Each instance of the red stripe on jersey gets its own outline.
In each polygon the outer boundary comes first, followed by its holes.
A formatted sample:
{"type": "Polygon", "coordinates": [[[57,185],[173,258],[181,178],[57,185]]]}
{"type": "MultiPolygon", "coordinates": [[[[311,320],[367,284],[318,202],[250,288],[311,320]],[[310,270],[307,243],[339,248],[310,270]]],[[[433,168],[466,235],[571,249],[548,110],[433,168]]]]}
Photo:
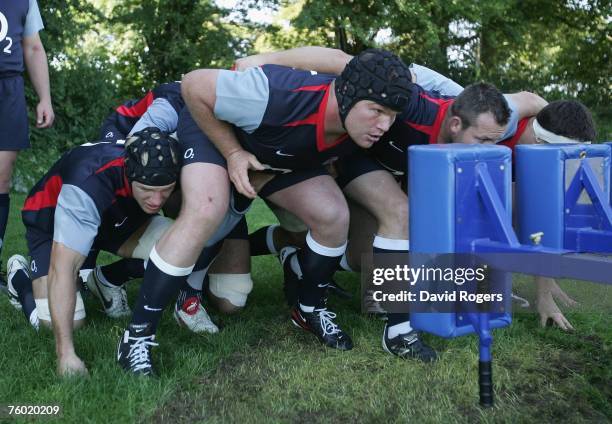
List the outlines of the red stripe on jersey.
{"type": "MultiPolygon", "coordinates": [[[[110,168],[115,167],[125,167],[125,158],[121,157],[113,160],[107,163],[98,169],[95,173],[98,174],[110,168]]],[[[123,173],[124,186],[116,190],[115,194],[119,196],[128,197],[132,196],[131,187],[126,175],[123,173]]]]}
{"type": "Polygon", "coordinates": [[[515,146],[525,131],[529,122],[531,118],[527,117],[522,119],[518,122],[516,132],[512,138],[504,140],[496,144],[505,146],[510,148],[514,151],[515,146]]]}
{"type": "Polygon", "coordinates": [[[125,163],[125,159],[122,157],[113,160],[107,163],[98,169],[95,173],[98,174],[112,167],[123,167],[125,163]]]}
{"type": "Polygon", "coordinates": [[[431,97],[424,92],[422,92],[418,95],[423,98],[431,102],[436,104],[441,105],[449,101],[450,100],[455,100],[453,99],[448,99],[431,97]]]}
{"type": "Polygon", "coordinates": [[[302,120],[290,122],[286,124],[282,125],[285,126],[292,127],[296,126],[305,125],[316,125],[318,121],[318,112],[317,112],[310,115],[306,118],[302,120]]]}
{"type": "Polygon", "coordinates": [[[318,119],[316,131],[316,136],[317,150],[321,152],[336,146],[344,141],[349,137],[347,133],[341,135],[329,145],[326,145],[325,140],[325,113],[330,91],[331,83],[325,87],[325,93],[317,111],[318,119]]]}
{"type": "Polygon", "coordinates": [[[305,86],[297,88],[292,90],[293,92],[306,91],[327,91],[330,85],[328,84],[323,84],[325,85],[311,86],[305,86]]]}
{"type": "Polygon", "coordinates": [[[128,180],[126,175],[124,174],[123,176],[124,186],[121,188],[115,191],[115,194],[118,196],[127,197],[131,197],[132,195],[131,186],[128,180]]]}
{"type": "Polygon", "coordinates": [[[21,211],[37,211],[44,208],[51,207],[55,207],[57,204],[57,200],[63,183],[62,179],[58,174],[50,178],[46,181],[42,190],[27,198],[21,211]]]}
{"type": "Polygon", "coordinates": [[[124,105],[119,106],[116,110],[121,115],[128,117],[137,118],[142,116],[146,111],[153,101],[153,92],[149,91],[146,96],[131,107],[127,107],[124,105]]]}
{"type": "Polygon", "coordinates": [[[438,110],[434,121],[432,125],[424,125],[411,122],[405,121],[406,124],[415,129],[425,134],[429,135],[429,144],[437,144],[437,140],[441,129],[442,122],[443,122],[449,107],[450,107],[454,100],[455,99],[439,99],[431,98],[423,94],[421,95],[439,105],[439,109],[438,110]]]}

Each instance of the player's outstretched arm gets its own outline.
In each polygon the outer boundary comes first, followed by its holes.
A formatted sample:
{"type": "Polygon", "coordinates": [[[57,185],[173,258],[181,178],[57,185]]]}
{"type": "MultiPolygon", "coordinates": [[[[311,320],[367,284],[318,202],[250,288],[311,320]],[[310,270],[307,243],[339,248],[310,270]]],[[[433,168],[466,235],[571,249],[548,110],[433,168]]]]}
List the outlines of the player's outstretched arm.
{"type": "Polygon", "coordinates": [[[76,283],[79,270],[85,260],[84,256],[61,243],[53,242],[48,276],[49,304],[52,320],[56,346],[56,352],[58,360],[57,367],[58,374],[62,376],[73,374],[87,374],[87,370],[84,364],[75,351],[73,341],[73,323],[77,290],[76,283]]]}
{"type": "Polygon", "coordinates": [[[267,64],[272,64],[285,66],[331,74],[340,74],[346,65],[352,58],[352,56],[338,49],[314,46],[306,46],[282,51],[263,53],[242,58],[237,60],[235,64],[238,71],[242,71],[251,67],[260,66],[267,64]]]}
{"type": "Polygon", "coordinates": [[[36,108],[36,126],[39,128],[47,128],[52,125],[55,118],[51,100],[48,66],[45,50],[38,33],[37,32],[29,36],[23,37],[22,44],[24,55],[24,62],[33,86],[39,98],[39,102],[36,108]]]}
{"type": "Polygon", "coordinates": [[[183,98],[191,113],[200,128],[211,140],[226,160],[230,179],[240,193],[251,198],[256,197],[256,192],[249,181],[248,174],[248,169],[263,170],[263,166],[253,155],[242,148],[230,124],[217,118],[215,114],[217,80],[220,70],[210,69],[201,69],[190,72],[183,77],[181,89],[183,98]]]}

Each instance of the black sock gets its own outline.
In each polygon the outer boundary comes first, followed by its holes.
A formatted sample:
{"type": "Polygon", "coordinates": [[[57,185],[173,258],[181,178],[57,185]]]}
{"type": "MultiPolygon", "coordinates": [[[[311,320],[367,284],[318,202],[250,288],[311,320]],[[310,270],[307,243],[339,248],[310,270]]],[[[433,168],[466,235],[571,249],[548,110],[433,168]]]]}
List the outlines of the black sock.
{"type": "Polygon", "coordinates": [[[100,270],[102,274],[110,284],[117,286],[121,286],[128,281],[134,279],[144,277],[144,262],[142,259],[128,258],[124,258],[113,263],[101,267],[100,270]]]}
{"type": "Polygon", "coordinates": [[[0,196],[0,255],[3,247],[5,234],[8,221],[10,205],[10,198],[8,193],[2,193],[0,196]]]}
{"type": "Polygon", "coordinates": [[[331,279],[338,265],[345,246],[338,248],[329,248],[319,245],[308,233],[306,246],[297,252],[298,263],[302,273],[302,282],[298,289],[298,293],[299,303],[304,306],[315,307],[321,305],[321,302],[325,295],[326,285],[331,279]],[[334,256],[328,256],[329,252],[323,252],[324,249],[330,251],[336,251],[334,256]],[[318,254],[315,250],[319,251],[318,254]]]}
{"type": "Polygon", "coordinates": [[[32,281],[30,279],[24,271],[20,269],[14,275],[11,282],[17,293],[19,301],[22,307],[22,310],[28,321],[30,320],[30,316],[36,308],[36,306],[33,295],[32,281]]]}
{"type": "Polygon", "coordinates": [[[269,243],[271,241],[273,246],[273,238],[272,236],[274,230],[272,229],[277,227],[277,225],[271,225],[264,227],[260,228],[248,236],[250,251],[250,256],[258,256],[263,255],[276,254],[276,251],[271,251],[269,243]],[[268,234],[271,232],[272,234],[268,234]]]}
{"type": "Polygon", "coordinates": [[[136,304],[133,310],[131,325],[151,325],[150,330],[155,333],[164,310],[177,293],[187,277],[186,275],[178,276],[168,274],[159,269],[150,257],[144,275],[144,279],[140,289],[136,304]]]}
{"type": "MultiPolygon", "coordinates": [[[[389,261],[385,261],[382,257],[382,254],[387,254],[404,255],[408,256],[408,251],[407,246],[401,246],[402,242],[408,243],[407,240],[402,240],[392,241],[387,239],[381,238],[377,236],[374,241],[373,251],[375,267],[382,266],[383,268],[385,264],[389,265],[389,261]],[[395,241],[399,244],[393,247],[393,245],[395,241]],[[376,265],[378,261],[381,264],[376,265]],[[377,255],[381,255],[377,259],[377,255]]],[[[387,326],[389,327],[406,322],[410,321],[410,315],[407,311],[406,313],[391,313],[387,314],[387,326]]]]}

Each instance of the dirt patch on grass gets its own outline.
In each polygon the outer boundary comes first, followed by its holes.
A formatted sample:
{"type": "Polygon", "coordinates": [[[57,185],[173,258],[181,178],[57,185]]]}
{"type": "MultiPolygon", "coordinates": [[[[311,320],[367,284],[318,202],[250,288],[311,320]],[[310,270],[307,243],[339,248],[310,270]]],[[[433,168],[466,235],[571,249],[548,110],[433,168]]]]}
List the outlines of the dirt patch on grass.
{"type": "MultiPolygon", "coordinates": [[[[571,344],[565,339],[553,337],[549,341],[553,341],[550,351],[543,351],[539,366],[525,369],[521,374],[525,376],[525,382],[520,382],[509,391],[501,391],[499,396],[509,398],[518,396],[518,403],[538,411],[540,418],[545,421],[565,421],[575,419],[592,421],[606,421],[612,419],[612,411],[610,407],[612,400],[612,390],[610,379],[612,362],[609,347],[606,347],[601,337],[592,334],[587,336],[573,335],[571,344]]],[[[512,368],[512,364],[505,364],[502,366],[512,368]]]]}

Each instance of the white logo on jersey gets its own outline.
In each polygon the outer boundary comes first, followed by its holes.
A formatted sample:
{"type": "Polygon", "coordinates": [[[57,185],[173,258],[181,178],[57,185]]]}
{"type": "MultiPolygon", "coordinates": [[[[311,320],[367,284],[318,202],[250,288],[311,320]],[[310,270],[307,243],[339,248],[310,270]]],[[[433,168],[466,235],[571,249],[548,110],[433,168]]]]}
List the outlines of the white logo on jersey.
{"type": "Polygon", "coordinates": [[[114,135],[115,134],[111,131],[109,131],[105,136],[105,138],[112,138],[114,135]]]}
{"type": "Polygon", "coordinates": [[[0,42],[4,40],[8,32],[8,23],[7,19],[4,14],[0,11],[0,42]]]}
{"type": "Polygon", "coordinates": [[[190,159],[194,158],[194,149],[192,148],[190,148],[186,150],[184,154],[184,159],[190,159]]]}
{"type": "Polygon", "coordinates": [[[13,42],[11,37],[7,37],[8,31],[8,23],[7,19],[4,14],[3,15],[0,11],[0,42],[4,41],[6,39],[9,43],[4,47],[3,52],[7,54],[11,54],[12,52],[10,48],[11,48],[13,42]]]}
{"type": "Polygon", "coordinates": [[[31,264],[31,270],[34,274],[35,273],[37,272],[37,267],[34,259],[33,261],[32,259],[31,264]]]}
{"type": "Polygon", "coordinates": [[[277,155],[282,156],[286,156],[291,157],[296,156],[292,154],[282,153],[281,150],[277,150],[276,153],[277,155]]]}
{"type": "Polygon", "coordinates": [[[126,222],[127,218],[128,217],[124,217],[124,219],[119,223],[115,223],[114,226],[118,228],[119,227],[121,226],[126,222]]]}

